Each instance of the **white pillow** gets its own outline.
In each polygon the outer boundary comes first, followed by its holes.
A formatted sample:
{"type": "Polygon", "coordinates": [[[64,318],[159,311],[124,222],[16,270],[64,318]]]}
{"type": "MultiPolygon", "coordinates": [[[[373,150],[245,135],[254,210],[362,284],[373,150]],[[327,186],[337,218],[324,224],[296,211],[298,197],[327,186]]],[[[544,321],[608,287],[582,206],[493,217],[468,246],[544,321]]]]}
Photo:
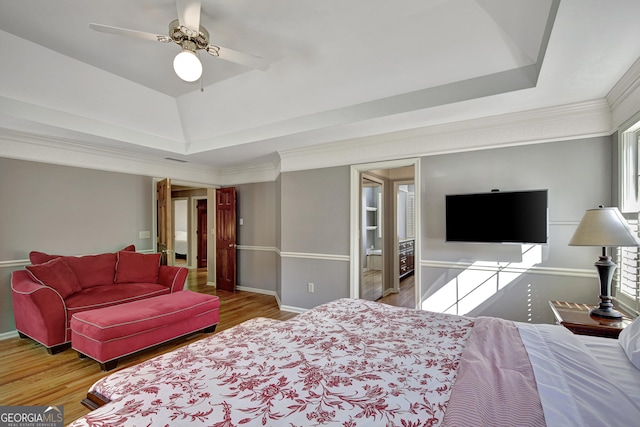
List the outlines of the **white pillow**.
{"type": "Polygon", "coordinates": [[[640,318],[637,318],[620,333],[618,341],[620,345],[633,365],[640,370],[640,318]]]}

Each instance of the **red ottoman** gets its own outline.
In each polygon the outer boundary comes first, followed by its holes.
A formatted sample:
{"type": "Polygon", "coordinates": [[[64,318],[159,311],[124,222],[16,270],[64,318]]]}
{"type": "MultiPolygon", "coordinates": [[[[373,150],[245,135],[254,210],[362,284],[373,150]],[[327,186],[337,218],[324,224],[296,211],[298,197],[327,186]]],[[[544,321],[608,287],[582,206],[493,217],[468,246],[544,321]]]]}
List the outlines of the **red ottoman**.
{"type": "Polygon", "coordinates": [[[83,357],[88,356],[98,361],[104,371],[116,368],[118,358],[196,331],[213,332],[219,320],[219,301],[218,297],[185,290],[142,300],[74,314],[70,322],[72,347],[83,357]]]}

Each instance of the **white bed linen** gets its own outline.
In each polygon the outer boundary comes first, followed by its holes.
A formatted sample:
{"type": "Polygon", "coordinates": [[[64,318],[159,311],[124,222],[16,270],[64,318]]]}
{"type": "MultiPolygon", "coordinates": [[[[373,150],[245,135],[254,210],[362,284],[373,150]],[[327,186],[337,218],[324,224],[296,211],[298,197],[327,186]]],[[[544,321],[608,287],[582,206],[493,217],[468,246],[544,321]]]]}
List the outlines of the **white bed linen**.
{"type": "Polygon", "coordinates": [[[616,339],[604,338],[580,335],[575,335],[589,350],[592,354],[608,371],[612,380],[628,395],[636,402],[640,402],[640,369],[637,369],[630,361],[616,339]]]}
{"type": "Polygon", "coordinates": [[[553,325],[534,325],[517,323],[522,340],[529,354],[545,416],[547,427],[562,426],[632,426],[640,424],[640,402],[625,394],[623,389],[613,380],[610,372],[589,350],[582,341],[564,327],[553,325]]]}

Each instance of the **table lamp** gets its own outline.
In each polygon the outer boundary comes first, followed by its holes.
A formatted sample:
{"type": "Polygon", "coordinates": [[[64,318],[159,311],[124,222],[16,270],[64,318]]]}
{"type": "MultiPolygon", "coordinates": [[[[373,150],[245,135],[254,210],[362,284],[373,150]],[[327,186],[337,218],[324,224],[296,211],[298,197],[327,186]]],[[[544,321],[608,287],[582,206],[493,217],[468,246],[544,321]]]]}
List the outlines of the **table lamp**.
{"type": "Polygon", "coordinates": [[[640,246],[640,240],[628,224],[617,207],[606,207],[600,206],[599,208],[587,210],[577,228],[569,244],[571,246],[602,246],[602,254],[594,265],[598,271],[600,286],[600,305],[590,310],[590,315],[607,318],[621,318],[622,314],[614,309],[611,293],[611,282],[616,265],[607,254],[607,247],[640,246]]]}

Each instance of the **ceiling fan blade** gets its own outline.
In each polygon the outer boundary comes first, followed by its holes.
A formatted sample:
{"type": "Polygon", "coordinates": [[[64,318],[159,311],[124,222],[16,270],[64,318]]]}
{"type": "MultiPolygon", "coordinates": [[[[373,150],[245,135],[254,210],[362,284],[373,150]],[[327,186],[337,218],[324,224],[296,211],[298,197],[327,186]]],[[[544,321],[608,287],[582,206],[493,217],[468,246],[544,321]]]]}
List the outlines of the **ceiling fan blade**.
{"type": "Polygon", "coordinates": [[[262,58],[223,47],[211,44],[206,49],[208,53],[221,59],[239,64],[251,68],[258,69],[264,71],[269,68],[269,63],[262,58]]]}
{"type": "Polygon", "coordinates": [[[176,0],[177,11],[178,13],[178,18],[180,25],[197,32],[198,32],[200,28],[201,0],[176,0]]]}
{"type": "Polygon", "coordinates": [[[100,24],[90,23],[89,26],[94,30],[100,32],[118,35],[132,37],[152,41],[158,41],[167,43],[172,41],[172,39],[166,35],[159,35],[133,30],[110,26],[100,24]]]}

